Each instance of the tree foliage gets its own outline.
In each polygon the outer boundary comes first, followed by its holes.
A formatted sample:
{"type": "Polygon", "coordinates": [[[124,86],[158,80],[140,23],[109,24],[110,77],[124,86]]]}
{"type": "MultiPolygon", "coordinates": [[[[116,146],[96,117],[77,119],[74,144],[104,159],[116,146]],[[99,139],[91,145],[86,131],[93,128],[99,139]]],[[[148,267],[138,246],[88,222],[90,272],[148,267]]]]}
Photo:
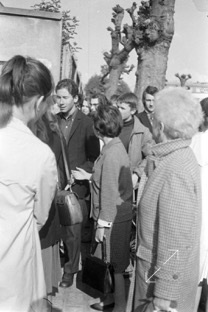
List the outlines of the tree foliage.
{"type": "Polygon", "coordinates": [[[33,5],[32,7],[36,10],[51,12],[60,12],[62,13],[62,46],[68,44],[70,45],[71,50],[73,53],[78,52],[79,49],[81,49],[78,45],[76,41],[71,41],[74,40],[77,33],[76,31],[78,24],[79,26],[79,21],[75,16],[71,17],[70,10],[63,11],[61,12],[61,0],[54,0],[46,1],[42,0],[41,3],[33,5]]]}
{"type": "MultiPolygon", "coordinates": [[[[85,93],[88,98],[90,98],[93,94],[102,93],[104,94],[105,92],[105,84],[108,83],[109,78],[105,78],[104,82],[103,79],[103,73],[105,66],[105,65],[101,67],[101,75],[95,75],[90,78],[85,86],[85,93]]],[[[118,83],[117,88],[115,92],[118,96],[127,92],[131,92],[131,91],[127,83],[120,79],[118,83]]]]}

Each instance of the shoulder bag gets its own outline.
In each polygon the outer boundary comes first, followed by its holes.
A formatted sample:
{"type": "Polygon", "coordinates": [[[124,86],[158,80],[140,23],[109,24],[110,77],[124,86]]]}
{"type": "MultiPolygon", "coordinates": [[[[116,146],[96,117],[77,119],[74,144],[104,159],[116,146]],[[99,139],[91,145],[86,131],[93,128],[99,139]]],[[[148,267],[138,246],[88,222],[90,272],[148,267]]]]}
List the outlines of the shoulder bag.
{"type": "Polygon", "coordinates": [[[62,153],[63,154],[64,166],[67,179],[67,185],[64,190],[58,190],[55,198],[55,202],[57,206],[59,214],[60,222],[60,224],[64,226],[68,226],[80,223],[83,221],[83,216],[82,209],[80,205],[78,195],[74,192],[72,190],[72,180],[69,171],[68,163],[67,162],[65,149],[64,145],[63,136],[59,128],[59,133],[60,137],[62,153]]]}

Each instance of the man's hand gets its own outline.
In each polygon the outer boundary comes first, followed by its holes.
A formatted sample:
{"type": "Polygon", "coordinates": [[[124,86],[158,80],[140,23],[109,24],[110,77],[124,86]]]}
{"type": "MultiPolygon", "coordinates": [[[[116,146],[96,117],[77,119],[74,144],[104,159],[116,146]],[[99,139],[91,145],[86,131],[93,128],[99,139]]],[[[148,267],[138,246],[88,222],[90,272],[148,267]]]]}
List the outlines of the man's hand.
{"type": "Polygon", "coordinates": [[[71,171],[72,173],[73,178],[76,180],[90,180],[92,174],[85,171],[84,169],[76,167],[77,170],[73,170],[71,171]]]}

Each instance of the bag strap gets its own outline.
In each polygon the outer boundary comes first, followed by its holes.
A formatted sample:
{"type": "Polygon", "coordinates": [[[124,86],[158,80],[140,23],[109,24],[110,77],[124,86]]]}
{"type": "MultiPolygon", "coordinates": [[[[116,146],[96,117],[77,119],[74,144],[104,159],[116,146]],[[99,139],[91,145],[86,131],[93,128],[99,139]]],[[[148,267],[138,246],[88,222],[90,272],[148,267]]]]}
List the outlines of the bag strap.
{"type": "Polygon", "coordinates": [[[58,122],[59,135],[61,143],[62,154],[63,156],[64,165],[67,181],[67,185],[65,189],[70,188],[71,190],[72,182],[72,181],[69,168],[66,156],[66,152],[64,144],[64,139],[62,131],[61,131],[59,123],[58,122]]]}

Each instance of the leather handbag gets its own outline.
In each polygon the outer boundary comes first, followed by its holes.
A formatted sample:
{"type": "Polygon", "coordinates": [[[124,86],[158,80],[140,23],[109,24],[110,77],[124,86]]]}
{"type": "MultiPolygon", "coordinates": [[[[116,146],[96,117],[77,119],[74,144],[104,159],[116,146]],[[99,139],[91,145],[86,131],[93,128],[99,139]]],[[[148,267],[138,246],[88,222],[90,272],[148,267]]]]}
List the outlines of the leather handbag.
{"type": "Polygon", "coordinates": [[[58,190],[55,198],[55,202],[57,206],[59,214],[60,224],[64,226],[68,226],[80,223],[83,221],[83,216],[82,209],[80,205],[78,195],[74,192],[72,190],[72,182],[66,157],[66,155],[63,138],[63,137],[61,132],[59,128],[59,133],[61,142],[62,154],[63,154],[64,166],[68,183],[64,190],[58,190]]]}
{"type": "MultiPolygon", "coordinates": [[[[106,250],[106,240],[104,236],[102,244],[102,259],[98,258],[94,256],[94,252],[92,253],[86,257],[86,258],[83,270],[82,278],[82,282],[104,294],[112,293],[114,290],[114,282],[113,267],[108,261],[107,263],[106,250]]],[[[97,246],[97,242],[95,245],[94,251],[96,251],[95,250],[97,246]]]]}

